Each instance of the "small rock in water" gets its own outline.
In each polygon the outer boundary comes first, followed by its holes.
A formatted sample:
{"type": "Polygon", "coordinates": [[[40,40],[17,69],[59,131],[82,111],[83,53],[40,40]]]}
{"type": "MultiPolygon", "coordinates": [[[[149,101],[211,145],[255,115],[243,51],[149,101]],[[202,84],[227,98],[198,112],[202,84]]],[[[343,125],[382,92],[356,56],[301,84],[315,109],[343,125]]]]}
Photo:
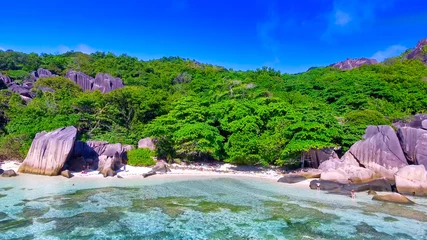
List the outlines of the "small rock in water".
{"type": "Polygon", "coordinates": [[[369,190],[368,193],[368,195],[377,195],[376,191],[372,190],[369,190]]]}
{"type": "Polygon", "coordinates": [[[307,178],[303,176],[297,175],[287,174],[289,175],[286,175],[279,179],[278,182],[287,183],[296,183],[301,182],[307,179],[307,178]]]}
{"type": "Polygon", "coordinates": [[[17,176],[16,172],[13,170],[6,170],[0,175],[3,177],[13,177],[17,176]]]}
{"type": "Polygon", "coordinates": [[[416,203],[412,201],[406,197],[400,194],[396,193],[391,193],[393,194],[381,195],[376,195],[371,199],[374,200],[388,202],[404,204],[414,204],[416,203]]]}
{"type": "Polygon", "coordinates": [[[61,172],[61,176],[68,178],[72,178],[73,176],[69,170],[64,170],[61,172]]]}

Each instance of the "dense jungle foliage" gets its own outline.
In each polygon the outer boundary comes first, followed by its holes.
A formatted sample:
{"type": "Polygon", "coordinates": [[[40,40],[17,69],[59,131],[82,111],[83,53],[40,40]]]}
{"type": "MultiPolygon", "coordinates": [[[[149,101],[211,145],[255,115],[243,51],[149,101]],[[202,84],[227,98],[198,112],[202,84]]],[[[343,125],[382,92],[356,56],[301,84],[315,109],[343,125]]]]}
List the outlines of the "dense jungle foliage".
{"type": "Polygon", "coordinates": [[[110,53],[97,52],[90,55],[74,52],[58,55],[11,52],[0,52],[0,71],[18,82],[29,76],[29,72],[41,67],[61,76],[71,69],[94,76],[100,71],[123,79],[126,87],[106,94],[96,92],[83,92],[74,82],[62,77],[40,79],[35,85],[52,87],[57,92],[37,92],[37,97],[26,105],[19,97],[4,88],[0,92],[0,155],[4,158],[23,159],[36,133],[44,130],[49,131],[60,127],[74,125],[79,129],[81,139],[86,140],[90,139],[136,145],[138,140],[148,136],[157,139],[157,156],[170,159],[177,158],[190,160],[215,159],[238,164],[290,165],[298,161],[300,153],[313,149],[342,146],[342,152],[362,137],[366,125],[389,124],[394,120],[427,111],[427,67],[418,60],[403,60],[398,57],[386,60],[383,64],[365,66],[348,71],[344,71],[331,68],[314,68],[302,74],[283,74],[270,68],[264,68],[251,71],[237,71],[176,57],[147,61],[142,61],[126,55],[116,56],[110,53]]]}

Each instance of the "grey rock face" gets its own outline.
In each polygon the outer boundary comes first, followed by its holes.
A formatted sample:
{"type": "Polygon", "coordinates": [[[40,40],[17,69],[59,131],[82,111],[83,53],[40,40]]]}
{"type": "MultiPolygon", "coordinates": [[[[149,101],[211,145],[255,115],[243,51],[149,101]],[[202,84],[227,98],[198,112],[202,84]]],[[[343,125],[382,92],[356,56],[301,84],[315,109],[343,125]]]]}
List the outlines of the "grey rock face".
{"type": "Polygon", "coordinates": [[[98,73],[95,78],[94,84],[92,90],[99,90],[103,93],[107,93],[111,91],[117,89],[122,88],[124,87],[123,82],[120,78],[115,78],[108,74],[100,73],[98,73]]]}
{"type": "Polygon", "coordinates": [[[78,84],[84,91],[92,91],[99,90],[103,93],[107,93],[113,90],[125,87],[124,86],[123,81],[119,78],[115,78],[108,74],[98,73],[95,78],[93,78],[81,72],[70,71],[66,73],[66,77],[78,84]]]}
{"type": "Polygon", "coordinates": [[[397,128],[407,127],[416,128],[427,129],[427,114],[418,114],[414,116],[409,120],[407,121],[402,120],[394,122],[393,125],[397,128]]]}
{"type": "Polygon", "coordinates": [[[77,129],[74,127],[68,127],[55,130],[51,132],[46,132],[44,131],[37,134],[33,141],[26,158],[20,167],[18,171],[24,173],[28,173],[46,175],[52,176],[59,175],[66,161],[71,155],[74,145],[77,133],[77,129]]]}
{"type": "Polygon", "coordinates": [[[398,133],[397,133],[401,146],[406,157],[407,161],[417,165],[418,164],[427,164],[427,132],[426,130],[408,127],[403,127],[398,129],[398,133]]]}
{"type": "Polygon", "coordinates": [[[10,77],[2,75],[2,73],[0,73],[0,79],[6,86],[10,84],[11,82],[12,84],[12,79],[11,81],[10,77]]]}
{"type": "Polygon", "coordinates": [[[362,58],[357,58],[355,59],[347,59],[341,62],[340,62],[330,65],[331,66],[338,69],[345,70],[350,70],[354,68],[357,68],[363,65],[367,65],[378,64],[378,61],[374,59],[362,58]]]}
{"type": "Polygon", "coordinates": [[[91,77],[81,72],[72,71],[72,70],[67,72],[66,77],[73,81],[77,84],[85,91],[92,91],[94,82],[94,78],[91,77]]]}
{"type": "Polygon", "coordinates": [[[402,194],[406,194],[422,196],[427,196],[427,171],[423,165],[410,165],[403,168],[399,169],[395,176],[396,185],[398,192],[402,194]]]}
{"type": "Polygon", "coordinates": [[[426,46],[427,44],[427,38],[419,41],[414,49],[406,56],[404,56],[408,59],[419,59],[425,63],[426,65],[427,63],[427,53],[423,51],[424,46],[426,46]]]}
{"type": "Polygon", "coordinates": [[[377,174],[390,180],[394,180],[394,175],[398,170],[398,169],[408,165],[406,158],[403,152],[396,134],[391,126],[369,126],[366,130],[366,134],[364,135],[364,139],[355,143],[345,155],[349,154],[363,166],[373,171],[377,174]]]}
{"type": "Polygon", "coordinates": [[[65,177],[66,178],[72,178],[73,176],[69,170],[65,170],[61,171],[61,176],[65,177]]]}
{"type": "Polygon", "coordinates": [[[151,138],[147,137],[147,138],[142,139],[138,141],[138,148],[146,148],[152,150],[152,151],[155,150],[155,144],[153,140],[151,138]]]}
{"type": "Polygon", "coordinates": [[[41,68],[39,68],[36,73],[38,74],[36,76],[39,78],[44,78],[53,77],[57,75],[53,75],[49,70],[41,68]]]}

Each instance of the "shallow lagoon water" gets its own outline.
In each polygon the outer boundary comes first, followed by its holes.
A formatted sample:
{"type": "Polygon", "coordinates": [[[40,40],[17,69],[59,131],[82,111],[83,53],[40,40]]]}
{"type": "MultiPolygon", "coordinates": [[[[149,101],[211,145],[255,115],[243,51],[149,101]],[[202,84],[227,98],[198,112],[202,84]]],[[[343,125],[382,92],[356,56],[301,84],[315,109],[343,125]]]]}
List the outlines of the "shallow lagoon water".
{"type": "Polygon", "coordinates": [[[357,193],[357,199],[353,200],[346,196],[339,196],[274,182],[265,179],[245,177],[195,176],[181,177],[161,177],[125,179],[111,178],[107,179],[89,178],[66,179],[61,177],[49,177],[22,175],[16,178],[0,179],[0,239],[242,239],[427,239],[427,200],[423,198],[410,198],[419,204],[412,206],[399,205],[372,201],[366,193],[357,193]]]}

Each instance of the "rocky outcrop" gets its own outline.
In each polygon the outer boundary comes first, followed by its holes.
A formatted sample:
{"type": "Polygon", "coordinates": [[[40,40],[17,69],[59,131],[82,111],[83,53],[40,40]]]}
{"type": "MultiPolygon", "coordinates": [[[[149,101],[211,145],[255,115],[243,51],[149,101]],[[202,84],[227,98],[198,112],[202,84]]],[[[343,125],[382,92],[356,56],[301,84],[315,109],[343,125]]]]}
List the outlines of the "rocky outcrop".
{"type": "Polygon", "coordinates": [[[403,152],[396,134],[394,130],[389,126],[369,126],[366,130],[363,140],[356,142],[342,158],[349,159],[354,158],[360,165],[360,166],[371,170],[380,176],[385,177],[390,180],[394,180],[394,174],[401,168],[408,165],[406,158],[403,152]]]}
{"type": "Polygon", "coordinates": [[[10,77],[2,75],[1,71],[0,74],[0,82],[1,80],[4,84],[4,85],[8,86],[11,82],[12,84],[12,79],[11,81],[10,77]]]}
{"type": "Polygon", "coordinates": [[[398,137],[403,151],[408,162],[416,165],[421,164],[427,167],[427,131],[419,128],[406,127],[398,128],[398,137]]]}
{"type": "Polygon", "coordinates": [[[91,77],[81,72],[78,72],[71,70],[72,71],[68,71],[65,77],[68,78],[77,84],[85,91],[91,91],[93,90],[94,78],[91,77]]]}
{"type": "Polygon", "coordinates": [[[422,129],[427,130],[427,114],[417,114],[412,117],[412,118],[405,120],[400,120],[393,122],[393,126],[397,128],[408,127],[422,129]]]}
{"type": "Polygon", "coordinates": [[[399,193],[404,194],[414,195],[421,196],[427,196],[427,171],[423,165],[411,165],[402,168],[397,172],[395,176],[396,186],[399,193]]]}
{"type": "Polygon", "coordinates": [[[154,175],[158,173],[165,173],[170,172],[170,170],[168,166],[165,161],[159,160],[161,161],[157,161],[156,165],[152,168],[152,170],[148,172],[143,174],[144,179],[145,178],[149,176],[154,175]]]}
{"type": "Polygon", "coordinates": [[[333,148],[325,148],[323,149],[313,149],[307,152],[304,157],[305,157],[306,161],[308,161],[309,165],[308,167],[313,168],[318,168],[320,164],[330,159],[339,159],[338,155],[336,153],[333,148]]]}
{"type": "Polygon", "coordinates": [[[306,180],[307,178],[304,177],[299,175],[288,174],[278,179],[278,181],[276,182],[287,183],[291,184],[301,182],[306,180]]]}
{"type": "Polygon", "coordinates": [[[127,162],[127,155],[126,151],[130,149],[129,145],[123,145],[119,143],[115,144],[109,144],[108,142],[100,141],[89,141],[86,143],[81,141],[77,141],[73,149],[72,156],[67,163],[65,168],[74,171],[83,171],[88,165],[90,169],[95,170],[102,172],[109,168],[113,171],[118,170],[122,165],[122,164],[127,162]]]}
{"type": "Polygon", "coordinates": [[[376,195],[371,199],[374,200],[388,202],[403,204],[408,204],[410,205],[415,204],[415,203],[406,197],[400,194],[396,193],[390,193],[392,194],[382,195],[376,195]]]}
{"type": "Polygon", "coordinates": [[[341,62],[340,62],[330,65],[332,67],[343,70],[350,70],[354,68],[357,68],[363,65],[367,65],[378,64],[378,61],[374,59],[363,58],[349,59],[349,58],[345,60],[341,62]]]}
{"type": "Polygon", "coordinates": [[[34,139],[26,158],[20,167],[18,171],[24,173],[28,173],[46,175],[52,176],[59,175],[62,168],[67,160],[71,155],[74,145],[76,139],[77,131],[76,127],[67,127],[65,128],[61,128],[48,133],[44,131],[37,134],[34,139]]]}
{"type": "Polygon", "coordinates": [[[351,182],[356,183],[360,183],[372,180],[377,176],[372,170],[361,167],[359,167],[359,163],[352,157],[348,157],[340,159],[334,159],[328,160],[322,163],[319,168],[322,172],[320,178],[323,180],[334,181],[343,183],[347,183],[351,182]]]}
{"type": "Polygon", "coordinates": [[[363,183],[340,183],[335,181],[321,180],[314,180],[310,182],[310,188],[314,190],[317,189],[317,184],[319,184],[320,190],[326,191],[337,194],[349,195],[352,190],[359,192],[373,190],[371,191],[392,192],[392,187],[390,182],[385,179],[376,179],[371,181],[363,183]]]}
{"type": "Polygon", "coordinates": [[[81,72],[77,72],[72,70],[67,72],[66,77],[73,81],[77,84],[85,91],[92,91],[99,90],[103,93],[107,93],[113,90],[125,87],[124,86],[123,81],[119,78],[112,77],[111,75],[103,73],[98,73],[95,78],[93,78],[81,72]]]}
{"type": "Polygon", "coordinates": [[[419,41],[413,50],[404,57],[407,59],[419,59],[426,64],[427,64],[427,38],[419,41]]]}
{"type": "Polygon", "coordinates": [[[46,78],[53,77],[58,76],[53,74],[49,71],[49,70],[41,68],[39,68],[35,73],[36,78],[46,78]]]}
{"type": "Polygon", "coordinates": [[[152,151],[155,150],[155,144],[153,140],[151,138],[147,137],[147,138],[142,139],[138,141],[138,148],[146,148],[152,150],[152,151]]]}
{"type": "Polygon", "coordinates": [[[92,90],[99,90],[103,93],[107,93],[111,91],[116,89],[123,88],[124,86],[123,81],[119,78],[115,78],[108,74],[102,73],[98,73],[95,78],[92,90]]]}

